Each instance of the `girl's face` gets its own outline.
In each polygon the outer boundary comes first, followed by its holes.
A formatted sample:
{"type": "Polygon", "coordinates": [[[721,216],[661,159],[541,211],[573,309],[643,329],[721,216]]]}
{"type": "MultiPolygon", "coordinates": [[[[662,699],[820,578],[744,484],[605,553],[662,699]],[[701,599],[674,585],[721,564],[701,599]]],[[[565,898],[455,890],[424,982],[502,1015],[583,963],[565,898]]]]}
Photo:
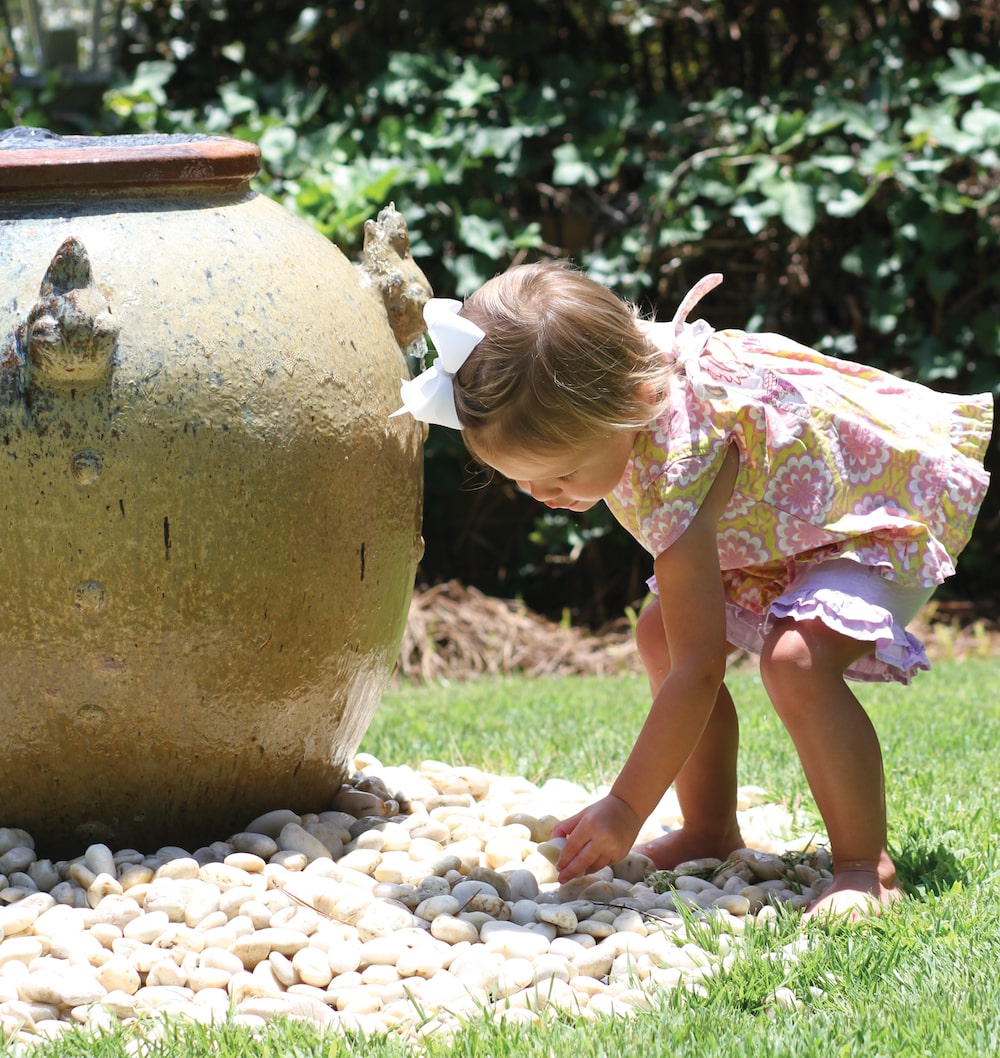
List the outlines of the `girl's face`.
{"type": "Polygon", "coordinates": [[[566,509],[578,512],[587,510],[610,493],[619,483],[629,460],[637,430],[622,430],[600,435],[578,447],[552,451],[543,455],[521,450],[512,450],[493,455],[484,460],[498,472],[548,507],[566,509]]]}

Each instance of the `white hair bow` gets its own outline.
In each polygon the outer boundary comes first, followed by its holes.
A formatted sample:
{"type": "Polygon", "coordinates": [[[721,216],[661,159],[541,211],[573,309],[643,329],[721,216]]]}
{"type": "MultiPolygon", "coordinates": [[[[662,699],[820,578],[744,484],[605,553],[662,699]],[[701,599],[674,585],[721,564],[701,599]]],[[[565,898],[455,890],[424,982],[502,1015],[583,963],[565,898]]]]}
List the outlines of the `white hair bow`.
{"type": "Polygon", "coordinates": [[[458,315],[463,303],[453,299],[432,298],[424,305],[423,316],[438,356],[433,365],[414,378],[401,382],[401,398],[404,405],[389,417],[409,412],[418,421],[445,426],[457,430],[462,430],[455,407],[453,379],[472,351],[486,335],[473,323],[458,315]]]}

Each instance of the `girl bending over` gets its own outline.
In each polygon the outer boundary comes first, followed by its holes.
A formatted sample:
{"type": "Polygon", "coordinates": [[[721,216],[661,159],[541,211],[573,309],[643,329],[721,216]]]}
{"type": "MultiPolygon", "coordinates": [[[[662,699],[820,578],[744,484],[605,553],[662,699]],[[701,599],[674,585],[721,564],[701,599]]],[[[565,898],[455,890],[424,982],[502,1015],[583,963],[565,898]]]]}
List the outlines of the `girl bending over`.
{"type": "Polygon", "coordinates": [[[737,714],[724,681],[727,653],[738,648],[759,654],[762,684],[793,740],[830,839],[835,879],[808,911],[857,917],[901,896],[887,844],[882,758],[877,734],[846,680],[908,680],[928,664],[922,645],[905,628],[948,575],[969,539],[989,478],[982,465],[992,429],[992,398],[948,396],[857,363],[830,358],[779,335],[714,329],[702,320],[686,323],[689,311],[722,277],[707,276],[685,297],[671,323],[643,322],[632,307],[578,271],[555,262],[513,267],[461,302],[433,299],[424,313],[439,358],[429,370],[403,385],[404,413],[461,430],[470,453],[549,507],[582,512],[601,500],[652,556],[656,602],[642,613],[635,634],[654,700],[633,748],[607,796],[557,826],[555,833],[568,838],[557,868],[561,882],[623,859],[668,786],[675,784],[684,826],[638,848],[661,869],[703,855],[723,858],[743,844],[736,815],[737,714]]]}

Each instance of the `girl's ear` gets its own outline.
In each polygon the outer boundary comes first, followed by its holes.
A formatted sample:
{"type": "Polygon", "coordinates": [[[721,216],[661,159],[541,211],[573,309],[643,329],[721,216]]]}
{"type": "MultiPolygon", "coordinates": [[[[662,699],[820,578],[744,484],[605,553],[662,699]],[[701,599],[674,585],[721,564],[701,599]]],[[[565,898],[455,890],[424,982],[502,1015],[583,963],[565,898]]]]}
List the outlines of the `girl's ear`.
{"type": "Polygon", "coordinates": [[[637,407],[645,406],[651,408],[657,406],[660,402],[662,395],[656,386],[652,381],[646,380],[637,384],[634,393],[634,400],[637,407]]]}

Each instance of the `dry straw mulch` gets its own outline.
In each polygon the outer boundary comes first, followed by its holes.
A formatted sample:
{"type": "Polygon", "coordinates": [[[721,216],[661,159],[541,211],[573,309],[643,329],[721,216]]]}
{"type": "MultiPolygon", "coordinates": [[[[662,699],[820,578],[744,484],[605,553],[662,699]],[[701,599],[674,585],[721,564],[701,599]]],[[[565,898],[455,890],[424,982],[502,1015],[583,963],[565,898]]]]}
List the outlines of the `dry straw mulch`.
{"type": "Polygon", "coordinates": [[[597,634],[551,622],[516,601],[491,597],[453,581],[414,593],[400,653],[398,675],[405,679],[427,682],[442,679],[460,679],[472,676],[518,673],[532,676],[581,674],[610,675],[641,670],[630,627],[625,619],[597,634]]]}
{"type": "MultiPolygon", "coordinates": [[[[453,581],[414,592],[395,677],[414,682],[464,679],[480,675],[610,675],[642,671],[629,622],[625,617],[597,633],[549,621],[515,600],[494,598],[453,581]]],[[[1000,622],[995,608],[960,603],[938,604],[932,601],[910,629],[924,643],[932,660],[1000,655],[1000,622]]]]}

